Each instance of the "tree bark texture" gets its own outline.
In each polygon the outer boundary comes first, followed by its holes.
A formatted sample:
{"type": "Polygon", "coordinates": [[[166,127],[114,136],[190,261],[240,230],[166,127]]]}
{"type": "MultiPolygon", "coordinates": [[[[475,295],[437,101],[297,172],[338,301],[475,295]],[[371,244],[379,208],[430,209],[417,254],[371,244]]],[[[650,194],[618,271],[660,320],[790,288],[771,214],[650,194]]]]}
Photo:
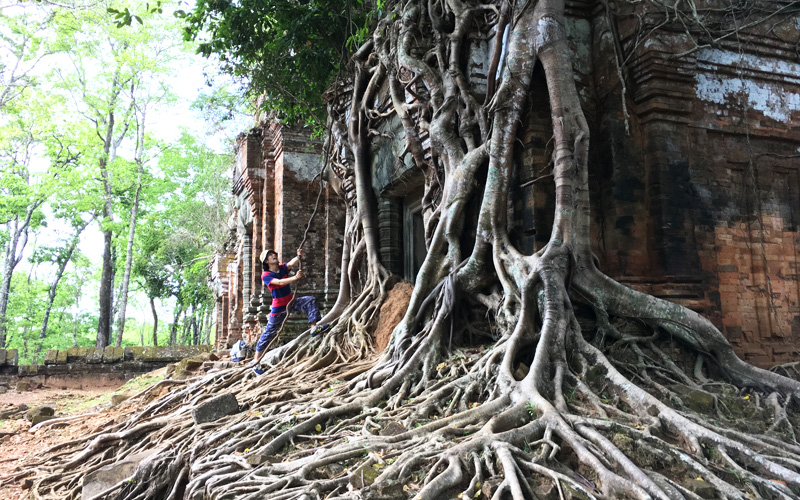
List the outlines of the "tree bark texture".
{"type": "Polygon", "coordinates": [[[153,346],[158,346],[158,339],[157,335],[158,329],[158,318],[157,311],[154,298],[150,296],[150,300],[149,300],[153,317],[153,329],[152,336],[153,346]]]}

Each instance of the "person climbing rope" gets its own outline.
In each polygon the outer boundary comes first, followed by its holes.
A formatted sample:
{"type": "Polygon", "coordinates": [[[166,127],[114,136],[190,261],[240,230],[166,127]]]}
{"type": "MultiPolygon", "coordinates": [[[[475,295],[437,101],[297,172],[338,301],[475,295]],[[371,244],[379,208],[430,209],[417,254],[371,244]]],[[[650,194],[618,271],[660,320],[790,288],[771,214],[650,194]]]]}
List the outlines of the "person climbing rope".
{"type": "Polygon", "coordinates": [[[285,263],[279,263],[278,254],[273,250],[264,250],[260,256],[263,271],[262,276],[263,283],[271,291],[272,299],[271,312],[266,326],[257,343],[255,357],[252,363],[253,371],[260,375],[264,372],[259,367],[260,362],[273,340],[282,328],[288,313],[295,312],[302,312],[307,315],[312,337],[328,329],[328,324],[316,326],[321,317],[315,298],[311,296],[294,297],[290,284],[301,279],[303,272],[300,268],[293,277],[289,277],[289,271],[299,263],[303,255],[303,248],[298,248],[296,257],[285,263]]]}

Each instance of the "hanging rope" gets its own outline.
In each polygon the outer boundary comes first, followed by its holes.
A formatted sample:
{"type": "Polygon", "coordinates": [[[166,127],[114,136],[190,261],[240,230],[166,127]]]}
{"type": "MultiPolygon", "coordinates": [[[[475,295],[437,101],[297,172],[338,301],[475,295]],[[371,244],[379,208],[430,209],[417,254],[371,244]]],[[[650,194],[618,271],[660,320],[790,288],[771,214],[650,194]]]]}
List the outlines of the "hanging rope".
{"type": "MultiPolygon", "coordinates": [[[[325,156],[323,156],[322,166],[315,178],[319,178],[319,185],[320,185],[314,208],[306,226],[298,251],[303,249],[313,220],[318,210],[321,197],[323,193],[323,175],[326,163],[325,160],[325,156]]],[[[269,350],[273,343],[279,338],[283,331],[289,316],[290,308],[297,297],[297,293],[293,293],[292,298],[286,307],[285,315],[281,324],[281,325],[276,333],[265,348],[265,352],[269,350]]],[[[297,272],[302,270],[302,260],[298,260],[297,272]]],[[[329,129],[327,133],[331,133],[329,129]]]]}

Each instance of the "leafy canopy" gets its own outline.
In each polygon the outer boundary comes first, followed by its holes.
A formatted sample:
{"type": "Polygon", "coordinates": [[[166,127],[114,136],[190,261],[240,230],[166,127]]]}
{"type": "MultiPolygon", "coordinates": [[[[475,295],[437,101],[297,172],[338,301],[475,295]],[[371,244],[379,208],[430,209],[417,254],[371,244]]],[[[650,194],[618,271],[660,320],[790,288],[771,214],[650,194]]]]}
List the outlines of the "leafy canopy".
{"type": "Polygon", "coordinates": [[[372,23],[374,10],[383,6],[383,0],[374,4],[369,0],[199,0],[190,13],[178,12],[186,21],[186,39],[198,41],[198,52],[206,57],[217,56],[225,72],[249,81],[249,93],[257,102],[262,111],[268,112],[289,123],[301,121],[318,126],[324,124],[326,115],[322,96],[343,68],[360,38],[364,37],[372,23]]]}

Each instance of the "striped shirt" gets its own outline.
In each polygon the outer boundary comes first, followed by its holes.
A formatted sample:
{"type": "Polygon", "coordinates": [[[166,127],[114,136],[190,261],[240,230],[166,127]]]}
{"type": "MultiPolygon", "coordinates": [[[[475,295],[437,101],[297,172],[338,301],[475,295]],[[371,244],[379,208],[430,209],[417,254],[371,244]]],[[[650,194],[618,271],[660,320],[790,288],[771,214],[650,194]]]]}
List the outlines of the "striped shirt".
{"type": "Polygon", "coordinates": [[[278,272],[266,271],[262,272],[262,280],[271,292],[273,300],[272,300],[270,316],[275,316],[282,313],[286,310],[287,306],[292,299],[293,295],[289,285],[277,286],[270,283],[276,279],[285,279],[290,274],[286,263],[280,263],[278,272]]]}

